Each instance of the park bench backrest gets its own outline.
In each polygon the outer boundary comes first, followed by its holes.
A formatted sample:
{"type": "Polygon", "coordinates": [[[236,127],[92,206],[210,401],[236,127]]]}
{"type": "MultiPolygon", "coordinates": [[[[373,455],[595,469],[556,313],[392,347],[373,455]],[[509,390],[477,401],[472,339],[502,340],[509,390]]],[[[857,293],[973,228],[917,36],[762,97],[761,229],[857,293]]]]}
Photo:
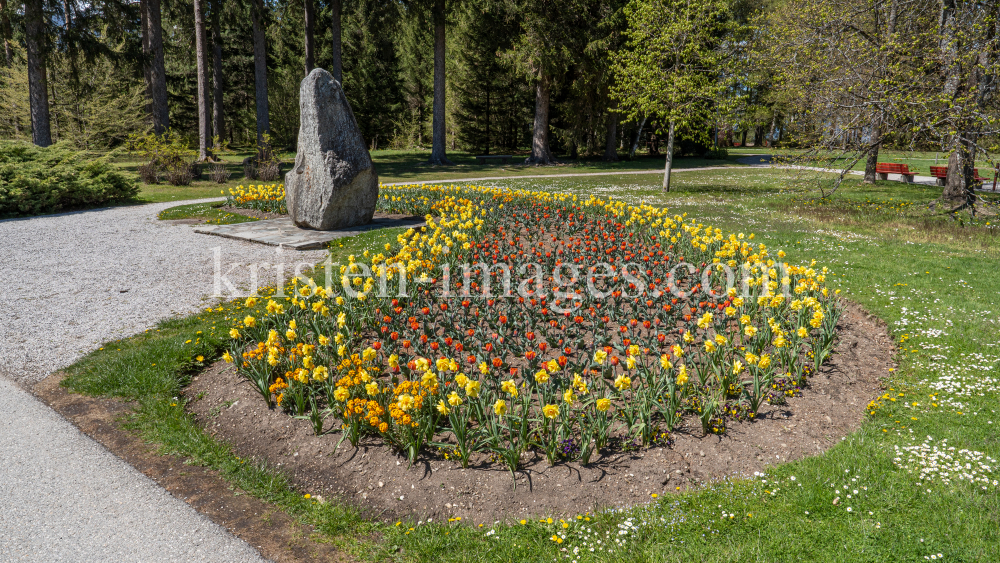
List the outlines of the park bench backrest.
{"type": "Polygon", "coordinates": [[[908,169],[908,165],[904,164],[890,163],[878,163],[876,169],[876,173],[893,173],[907,175],[911,174],[908,169]]]}

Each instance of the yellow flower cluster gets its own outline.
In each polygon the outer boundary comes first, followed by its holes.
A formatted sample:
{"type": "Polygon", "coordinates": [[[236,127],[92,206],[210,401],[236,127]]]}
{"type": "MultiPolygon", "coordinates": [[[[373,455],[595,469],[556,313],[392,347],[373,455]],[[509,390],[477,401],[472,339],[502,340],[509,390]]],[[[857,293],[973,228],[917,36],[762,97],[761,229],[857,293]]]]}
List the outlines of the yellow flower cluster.
{"type": "Polygon", "coordinates": [[[251,185],[245,187],[241,185],[235,188],[230,188],[226,203],[233,207],[253,209],[275,213],[286,213],[285,200],[285,190],[283,184],[251,185]]]}

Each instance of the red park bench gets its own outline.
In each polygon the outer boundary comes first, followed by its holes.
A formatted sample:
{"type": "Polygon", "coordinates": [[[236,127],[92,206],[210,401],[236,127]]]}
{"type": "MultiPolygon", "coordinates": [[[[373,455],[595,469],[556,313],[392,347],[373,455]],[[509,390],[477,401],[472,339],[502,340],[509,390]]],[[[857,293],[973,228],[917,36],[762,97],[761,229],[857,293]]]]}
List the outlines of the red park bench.
{"type": "Polygon", "coordinates": [[[877,163],[876,170],[876,174],[879,180],[888,180],[888,174],[900,174],[905,182],[912,183],[914,179],[914,174],[910,172],[907,164],[881,163],[877,163]]]}
{"type": "MultiPolygon", "coordinates": [[[[945,186],[947,175],[947,166],[931,166],[930,169],[931,174],[936,180],[936,184],[939,186],[945,186]]],[[[988,179],[979,175],[978,168],[973,169],[976,182],[983,183],[988,179]]]]}

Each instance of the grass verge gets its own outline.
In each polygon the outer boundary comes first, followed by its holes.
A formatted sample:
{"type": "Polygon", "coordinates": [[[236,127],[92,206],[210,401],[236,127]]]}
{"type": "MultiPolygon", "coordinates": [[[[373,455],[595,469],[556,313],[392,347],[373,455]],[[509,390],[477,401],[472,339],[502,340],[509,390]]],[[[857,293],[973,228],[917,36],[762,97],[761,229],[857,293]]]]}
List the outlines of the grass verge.
{"type": "Polygon", "coordinates": [[[199,219],[211,224],[233,224],[257,221],[257,218],[228,212],[222,210],[223,202],[203,203],[182,205],[169,208],[160,212],[158,216],[159,220],[199,219]]]}

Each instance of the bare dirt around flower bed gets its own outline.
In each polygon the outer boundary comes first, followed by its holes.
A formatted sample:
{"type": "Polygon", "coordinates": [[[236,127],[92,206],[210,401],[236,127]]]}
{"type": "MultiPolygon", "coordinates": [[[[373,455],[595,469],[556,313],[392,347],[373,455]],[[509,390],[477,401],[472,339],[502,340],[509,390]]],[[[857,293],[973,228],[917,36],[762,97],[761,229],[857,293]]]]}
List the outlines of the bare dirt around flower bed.
{"type": "Polygon", "coordinates": [[[388,520],[462,517],[465,522],[480,523],[553,515],[573,515],[604,508],[630,506],[649,502],[653,493],[660,496],[728,475],[747,475],[773,464],[820,453],[860,426],[866,403],[880,392],[879,381],[893,365],[894,346],[883,323],[851,302],[838,325],[839,341],[832,358],[809,382],[800,397],[791,398],[782,406],[763,405],[757,422],[731,424],[726,434],[703,436],[699,421],[687,419],[672,435],[673,445],[631,452],[603,453],[585,467],[575,462],[549,466],[542,454],[530,454],[515,482],[501,464],[489,462],[485,455],[474,459],[469,470],[439,456],[424,455],[410,468],[404,456],[373,440],[363,441],[357,450],[345,442],[335,450],[340,433],[314,436],[309,420],[297,420],[277,410],[268,410],[257,392],[234,372],[232,365],[219,362],[194,378],[185,395],[193,400],[188,407],[208,431],[232,444],[240,456],[263,458],[285,470],[300,490],[329,499],[339,497],[364,509],[370,517],[388,520]]]}

